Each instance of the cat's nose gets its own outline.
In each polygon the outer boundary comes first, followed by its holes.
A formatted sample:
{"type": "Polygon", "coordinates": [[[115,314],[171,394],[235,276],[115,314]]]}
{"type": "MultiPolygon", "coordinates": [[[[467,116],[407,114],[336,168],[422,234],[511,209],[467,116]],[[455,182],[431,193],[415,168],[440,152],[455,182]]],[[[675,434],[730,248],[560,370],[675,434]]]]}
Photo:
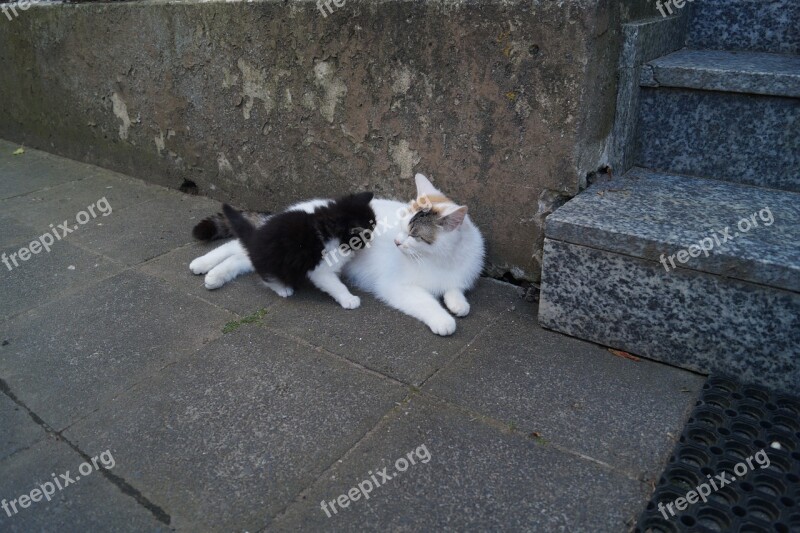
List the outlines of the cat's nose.
{"type": "Polygon", "coordinates": [[[396,238],[395,237],[394,242],[398,247],[402,245],[402,241],[398,238],[396,238]]]}

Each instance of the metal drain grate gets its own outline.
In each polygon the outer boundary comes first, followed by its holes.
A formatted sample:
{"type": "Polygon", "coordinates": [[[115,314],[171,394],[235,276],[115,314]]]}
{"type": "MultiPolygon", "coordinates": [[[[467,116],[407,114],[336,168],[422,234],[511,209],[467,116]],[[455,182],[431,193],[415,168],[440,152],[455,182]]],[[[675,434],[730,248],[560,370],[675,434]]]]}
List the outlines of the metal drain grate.
{"type": "Polygon", "coordinates": [[[770,392],[762,387],[740,385],[723,377],[710,377],[703,388],[703,392],[656,487],[656,491],[639,520],[636,533],[660,533],[688,531],[709,532],[800,532],[800,399],[770,392]],[[694,490],[694,497],[686,498],[694,490]]]}

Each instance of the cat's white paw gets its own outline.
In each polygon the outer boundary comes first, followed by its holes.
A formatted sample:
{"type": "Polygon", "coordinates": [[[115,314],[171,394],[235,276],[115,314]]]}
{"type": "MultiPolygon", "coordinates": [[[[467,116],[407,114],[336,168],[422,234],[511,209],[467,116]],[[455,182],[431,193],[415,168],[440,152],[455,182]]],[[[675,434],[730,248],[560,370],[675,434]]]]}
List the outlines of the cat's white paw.
{"type": "Polygon", "coordinates": [[[456,329],[456,322],[453,317],[445,313],[441,316],[431,319],[426,322],[433,333],[442,336],[447,336],[453,334],[456,329]]]}
{"type": "Polygon", "coordinates": [[[273,288],[274,292],[280,296],[284,298],[287,298],[293,295],[294,291],[294,289],[290,287],[286,286],[281,286],[283,287],[273,288]]]}
{"type": "Polygon", "coordinates": [[[360,305],[360,297],[353,295],[350,295],[339,298],[338,301],[343,308],[348,309],[357,309],[360,305]]]}
{"type": "Polygon", "coordinates": [[[215,265],[211,265],[206,261],[204,261],[204,255],[195,259],[190,263],[189,267],[192,273],[196,275],[206,274],[215,265]]]}
{"type": "Polygon", "coordinates": [[[274,291],[278,295],[283,298],[287,298],[293,295],[294,289],[281,283],[273,281],[271,282],[263,281],[264,285],[274,291]]]}
{"type": "Polygon", "coordinates": [[[470,304],[464,299],[449,299],[445,298],[445,303],[448,309],[455,315],[459,317],[464,317],[468,315],[470,311],[470,304]]]}
{"type": "Polygon", "coordinates": [[[212,271],[205,276],[204,281],[205,287],[209,290],[213,290],[223,286],[225,284],[225,280],[222,276],[217,275],[212,271]]]}

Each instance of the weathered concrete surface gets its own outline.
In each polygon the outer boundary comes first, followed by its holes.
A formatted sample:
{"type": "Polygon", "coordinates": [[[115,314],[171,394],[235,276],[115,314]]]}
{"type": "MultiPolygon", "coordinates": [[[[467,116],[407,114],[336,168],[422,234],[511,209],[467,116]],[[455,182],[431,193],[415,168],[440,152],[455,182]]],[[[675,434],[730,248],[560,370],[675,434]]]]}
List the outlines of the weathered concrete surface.
{"type": "Polygon", "coordinates": [[[87,200],[107,193],[114,210],[100,225],[87,225],[11,271],[0,263],[0,501],[15,499],[56,475],[77,470],[84,459],[109,449],[116,466],[98,472],[11,516],[0,509],[0,531],[334,531],[439,530],[624,531],[640,513],[704,380],[701,376],[645,360],[637,362],[616,357],[601,347],[542,330],[535,322],[536,306],[522,299],[514,286],[483,278],[469,296],[473,309],[452,337],[437,338],[423,325],[363,294],[361,308],[343,311],[330,297],[309,287],[283,300],[245,276],[214,292],[203,289],[202,278],[189,273],[188,261],[211,247],[177,241],[179,231],[188,238],[193,216],[209,202],[30,149],[20,156],[11,156],[17,146],[0,140],[0,184],[20,192],[32,169],[43,169],[36,184],[12,198],[0,197],[0,211],[18,223],[9,250],[18,249],[59,218],[86,208],[87,200]],[[376,472],[424,444],[432,456],[329,519],[320,506],[376,472]],[[157,207],[174,218],[170,231],[136,225],[157,207]],[[140,202],[123,202],[116,191],[134,192],[140,202]],[[15,296],[28,291],[37,295],[23,306],[15,296]],[[98,257],[114,268],[95,275],[98,257]],[[267,309],[260,320],[243,321],[260,307],[267,309]],[[58,168],[74,165],[66,183],[58,168]],[[69,283],[53,283],[57,273],[68,277],[69,283]],[[131,242],[130,250],[110,243],[131,242]]]}
{"type": "Polygon", "coordinates": [[[540,265],[544,217],[555,203],[577,193],[587,173],[600,167],[613,117],[620,6],[607,0],[468,3],[462,2],[364,2],[351,0],[325,18],[313,2],[79,4],[35,6],[0,25],[0,136],[176,188],[189,178],[203,194],[252,208],[274,209],[303,197],[334,195],[367,187],[382,195],[411,196],[413,172],[424,172],[453,197],[467,204],[488,238],[493,271],[511,270],[517,276],[536,279],[540,265]]]}

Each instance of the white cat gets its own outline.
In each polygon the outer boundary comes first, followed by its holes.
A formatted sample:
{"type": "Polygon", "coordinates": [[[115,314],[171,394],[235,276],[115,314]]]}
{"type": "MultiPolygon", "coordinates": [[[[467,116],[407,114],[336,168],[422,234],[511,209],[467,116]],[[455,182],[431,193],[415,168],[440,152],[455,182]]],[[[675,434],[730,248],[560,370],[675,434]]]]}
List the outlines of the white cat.
{"type": "MultiPolygon", "coordinates": [[[[482,236],[467,214],[467,207],[454,204],[421,173],[415,176],[418,198],[410,203],[377,199],[369,203],[377,216],[377,227],[368,246],[345,257],[337,256],[327,262],[356,286],[374,295],[389,305],[424,322],[434,333],[445,336],[456,332],[456,321],[438,301],[442,296],[446,308],[456,316],[463,317],[469,313],[471,307],[463,294],[474,285],[483,267],[484,245],[482,236]]],[[[206,287],[210,289],[219,287],[243,273],[253,270],[246,253],[238,241],[232,241],[193,261],[189,268],[196,274],[206,273],[206,287]]],[[[311,210],[325,200],[314,200],[294,205],[290,209],[311,210]]]]}

